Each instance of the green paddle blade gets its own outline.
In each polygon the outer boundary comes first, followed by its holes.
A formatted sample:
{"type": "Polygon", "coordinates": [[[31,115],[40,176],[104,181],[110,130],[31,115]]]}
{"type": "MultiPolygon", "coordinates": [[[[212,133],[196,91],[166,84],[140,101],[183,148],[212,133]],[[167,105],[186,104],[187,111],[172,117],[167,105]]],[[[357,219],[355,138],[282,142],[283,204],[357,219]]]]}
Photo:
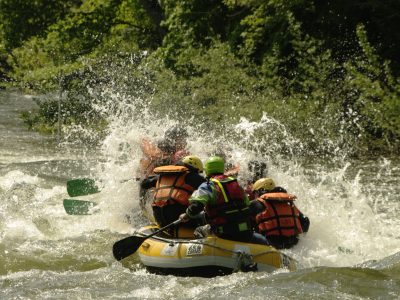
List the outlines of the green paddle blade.
{"type": "Polygon", "coordinates": [[[82,196],[87,195],[98,193],[100,192],[100,190],[96,185],[96,183],[94,179],[86,178],[81,178],[77,179],[67,180],[67,191],[70,197],[82,196]]]}
{"type": "Polygon", "coordinates": [[[66,212],[70,215],[87,215],[91,214],[90,210],[96,205],[96,203],[89,201],[80,200],[72,199],[64,199],[63,204],[66,212]]]}

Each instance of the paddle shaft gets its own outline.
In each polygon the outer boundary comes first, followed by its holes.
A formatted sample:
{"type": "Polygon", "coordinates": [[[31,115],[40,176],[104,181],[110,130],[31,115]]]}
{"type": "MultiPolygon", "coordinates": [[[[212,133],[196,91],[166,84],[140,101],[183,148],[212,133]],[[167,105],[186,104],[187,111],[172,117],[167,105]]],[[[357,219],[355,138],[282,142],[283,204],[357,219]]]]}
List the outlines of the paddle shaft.
{"type": "Polygon", "coordinates": [[[174,226],[182,222],[182,220],[180,219],[177,220],[161,228],[155,232],[149,235],[142,237],[146,239],[147,239],[155,235],[156,235],[161,232],[164,231],[164,230],[174,226]]]}
{"type": "Polygon", "coordinates": [[[178,219],[172,223],[165,226],[156,231],[149,235],[141,237],[142,236],[130,236],[123,239],[114,243],[113,248],[113,255],[116,260],[121,260],[135,253],[137,250],[145,240],[155,235],[156,235],[164,230],[176,225],[182,222],[182,220],[178,219]]]}

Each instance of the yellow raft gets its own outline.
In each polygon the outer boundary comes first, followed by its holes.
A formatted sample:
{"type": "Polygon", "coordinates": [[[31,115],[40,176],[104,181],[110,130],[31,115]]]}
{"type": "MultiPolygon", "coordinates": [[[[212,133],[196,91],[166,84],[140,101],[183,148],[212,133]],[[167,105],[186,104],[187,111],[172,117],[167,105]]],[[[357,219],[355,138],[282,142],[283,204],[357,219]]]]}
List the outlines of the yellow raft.
{"type": "MultiPolygon", "coordinates": [[[[264,271],[271,272],[280,268],[285,268],[291,271],[296,270],[296,261],[290,257],[272,247],[263,245],[226,240],[212,235],[205,238],[195,239],[192,234],[187,234],[193,238],[172,238],[165,234],[156,235],[144,241],[138,250],[139,257],[141,262],[149,271],[161,274],[168,274],[188,276],[204,276],[208,277],[229,274],[238,271],[264,271]]],[[[160,228],[156,226],[147,226],[139,230],[139,234],[148,235],[160,228]]]]}

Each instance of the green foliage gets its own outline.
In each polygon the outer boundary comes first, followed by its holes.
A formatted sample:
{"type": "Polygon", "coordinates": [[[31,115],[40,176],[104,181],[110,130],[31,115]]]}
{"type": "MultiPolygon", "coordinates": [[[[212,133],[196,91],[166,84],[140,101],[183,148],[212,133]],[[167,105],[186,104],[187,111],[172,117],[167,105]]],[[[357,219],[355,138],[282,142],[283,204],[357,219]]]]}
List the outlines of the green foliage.
{"type": "Polygon", "coordinates": [[[382,61],[374,49],[368,41],[364,25],[359,25],[357,29],[360,45],[363,50],[363,56],[353,62],[347,63],[348,76],[346,82],[354,92],[354,96],[352,100],[351,107],[360,114],[362,125],[365,131],[364,142],[369,145],[369,150],[375,150],[379,148],[399,149],[400,145],[399,139],[400,135],[400,78],[393,76],[388,61],[382,61]]]}
{"type": "Polygon", "coordinates": [[[59,19],[64,17],[71,7],[78,5],[82,1],[78,0],[52,1],[46,0],[25,1],[27,0],[0,0],[0,24],[2,24],[1,29],[6,49],[12,49],[18,47],[26,40],[34,36],[43,36],[48,26],[55,23],[59,19]]]}
{"type": "Polygon", "coordinates": [[[10,70],[9,66],[7,63],[7,51],[6,53],[5,47],[1,40],[1,35],[0,37],[0,90],[2,87],[2,82],[7,80],[7,74],[10,70]]]}
{"type": "Polygon", "coordinates": [[[187,57],[191,52],[193,48],[200,48],[209,46],[213,40],[223,34],[226,21],[226,7],[218,1],[208,0],[195,0],[191,1],[179,0],[166,0],[162,2],[165,15],[165,20],[161,23],[166,29],[167,33],[163,41],[163,46],[161,50],[162,55],[168,67],[185,76],[190,76],[191,73],[196,72],[195,68],[189,64],[183,63],[179,56],[187,57]]]}
{"type": "MultiPolygon", "coordinates": [[[[144,7],[141,4],[142,1],[136,0],[125,0],[120,4],[114,20],[115,27],[112,27],[111,38],[115,37],[126,43],[123,43],[127,52],[131,51],[133,45],[137,45],[139,49],[155,49],[162,43],[158,36],[159,24],[155,24],[144,7]]],[[[114,44],[121,48],[121,44],[119,42],[114,44]]]]}
{"type": "Polygon", "coordinates": [[[51,54],[55,65],[74,61],[79,57],[91,53],[92,50],[101,43],[103,38],[108,34],[113,24],[113,21],[116,15],[118,6],[115,4],[121,1],[113,0],[88,0],[83,2],[82,6],[70,14],[64,19],[49,27],[49,32],[45,41],[47,51],[51,54]]]}
{"type": "Polygon", "coordinates": [[[400,63],[400,58],[398,54],[400,42],[400,32],[396,30],[388,30],[391,28],[400,28],[400,1],[396,0],[387,0],[383,1],[373,0],[353,0],[351,1],[314,1],[316,13],[314,18],[310,18],[304,19],[307,31],[314,36],[324,40],[326,44],[332,51],[335,59],[342,62],[349,59],[360,51],[358,45],[356,28],[358,23],[363,23],[369,36],[369,40],[380,56],[387,60],[392,61],[392,67],[399,71],[400,63]]]}
{"type": "MultiPolygon", "coordinates": [[[[399,77],[399,61],[396,55],[400,49],[400,41],[398,32],[383,30],[400,23],[398,1],[342,1],[330,2],[307,0],[286,1],[282,0],[173,0],[90,0],[44,1],[0,0],[0,11],[0,73],[6,73],[11,79],[13,85],[41,92],[55,92],[61,86],[68,91],[61,107],[63,124],[81,124],[88,126],[101,120],[108,114],[117,114],[122,102],[135,97],[148,97],[151,110],[164,115],[198,124],[205,130],[213,126],[221,134],[244,117],[251,121],[267,120],[270,128],[256,132],[254,138],[261,139],[267,136],[278,144],[282,135],[294,141],[301,141],[301,145],[287,147],[283,152],[328,155],[343,149],[348,152],[377,151],[399,151],[400,130],[399,77]],[[114,103],[102,102],[102,87],[115,87],[127,97],[114,103]],[[103,111],[93,109],[103,105],[103,111]],[[356,27],[359,22],[367,25],[356,27]]],[[[30,126],[51,131],[58,119],[58,100],[50,99],[39,103],[40,109],[37,115],[24,117],[30,126]]],[[[267,147],[258,150],[269,151],[267,147]]]]}

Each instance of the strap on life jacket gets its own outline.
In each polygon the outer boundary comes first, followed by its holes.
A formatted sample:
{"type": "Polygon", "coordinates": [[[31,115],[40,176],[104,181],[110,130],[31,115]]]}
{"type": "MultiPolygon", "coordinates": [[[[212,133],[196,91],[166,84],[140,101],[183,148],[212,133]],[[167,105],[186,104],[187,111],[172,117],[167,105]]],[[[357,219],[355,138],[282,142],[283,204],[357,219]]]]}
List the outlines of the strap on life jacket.
{"type": "MultiPolygon", "coordinates": [[[[211,177],[211,181],[217,184],[219,187],[223,195],[224,199],[225,202],[229,202],[229,200],[227,196],[226,192],[222,184],[218,179],[212,178],[211,177]]],[[[232,177],[228,177],[226,178],[230,180],[229,181],[235,180],[236,179],[232,177]]]]}
{"type": "Polygon", "coordinates": [[[303,232],[301,226],[299,218],[299,212],[292,201],[288,201],[266,200],[261,197],[256,200],[261,202],[265,208],[265,210],[257,215],[256,218],[260,231],[261,231],[268,236],[269,234],[276,235],[277,230],[280,236],[294,236],[299,234],[303,232]],[[282,205],[288,208],[290,207],[290,213],[282,214],[282,212],[278,212],[277,206],[282,206],[282,205]],[[292,226],[284,226],[280,221],[286,218],[292,219],[292,226]],[[276,222],[275,226],[271,226],[273,225],[268,221],[272,221],[276,222]],[[273,210],[273,215],[267,211],[271,209],[273,210]]]}
{"type": "Polygon", "coordinates": [[[249,219],[249,210],[244,201],[245,194],[238,186],[233,187],[233,190],[225,186],[231,184],[238,185],[236,177],[225,177],[221,179],[211,178],[211,180],[215,185],[220,194],[217,199],[216,203],[206,208],[210,224],[215,232],[221,234],[229,234],[233,235],[245,232],[250,231],[251,225],[249,219]]]}
{"type": "Polygon", "coordinates": [[[155,168],[155,173],[159,175],[159,179],[158,179],[154,193],[154,197],[153,206],[162,206],[170,204],[179,203],[186,206],[189,204],[188,200],[194,189],[193,187],[185,183],[185,176],[189,173],[189,169],[183,166],[168,165],[155,168]]]}

